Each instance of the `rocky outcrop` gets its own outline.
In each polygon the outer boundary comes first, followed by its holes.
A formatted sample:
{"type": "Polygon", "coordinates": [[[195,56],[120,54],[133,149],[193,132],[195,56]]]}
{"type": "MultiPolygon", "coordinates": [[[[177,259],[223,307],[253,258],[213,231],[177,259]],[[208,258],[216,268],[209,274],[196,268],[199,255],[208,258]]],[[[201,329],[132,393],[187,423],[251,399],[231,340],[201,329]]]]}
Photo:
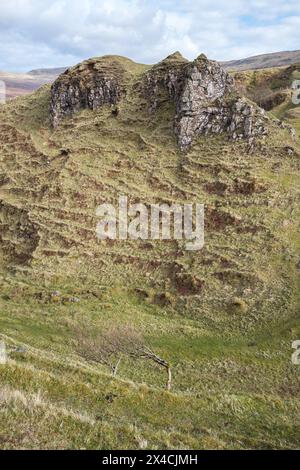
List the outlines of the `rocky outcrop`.
{"type": "Polygon", "coordinates": [[[189,62],[178,52],[176,52],[159,63],[155,65],[147,72],[145,74],[143,78],[141,90],[142,95],[145,97],[149,104],[149,110],[152,114],[161,104],[167,100],[177,101],[178,97],[180,96],[183,85],[184,77],[184,68],[189,62]]]}
{"type": "Polygon", "coordinates": [[[178,144],[181,150],[187,150],[193,142],[197,136],[227,132],[232,139],[247,139],[252,143],[255,136],[263,136],[266,132],[264,111],[246,101],[238,96],[235,90],[233,79],[215,61],[210,61],[202,54],[192,63],[187,62],[177,53],[169,57],[153,68],[146,74],[144,92],[150,102],[149,111],[154,112],[162,101],[165,93],[171,99],[175,101],[176,107],[176,113],[174,123],[174,129],[178,140],[178,144]]]}
{"type": "Polygon", "coordinates": [[[188,148],[197,136],[211,134],[218,134],[226,132],[234,139],[250,139],[255,136],[265,134],[265,129],[263,123],[263,111],[259,110],[243,99],[238,97],[234,91],[234,84],[233,80],[216,62],[208,61],[205,56],[201,56],[185,69],[185,78],[182,91],[180,95],[177,99],[176,106],[177,112],[175,120],[175,131],[177,135],[180,148],[184,150],[188,148]]]}
{"type": "MultiPolygon", "coordinates": [[[[175,102],[174,130],[181,150],[187,150],[198,136],[202,135],[227,133],[232,140],[247,139],[251,145],[255,138],[266,134],[265,117],[263,110],[238,96],[231,76],[221,68],[217,62],[210,61],[202,54],[193,62],[188,61],[178,51],[145,72],[135,80],[135,90],[147,100],[149,112],[153,113],[166,102],[175,102]]],[[[128,64],[123,64],[126,59],[110,56],[98,59],[91,59],[67,71],[56,80],[51,89],[51,120],[55,128],[65,116],[74,114],[82,109],[96,109],[105,104],[116,105],[126,93],[130,83],[127,79],[128,73],[128,64]]]]}
{"type": "Polygon", "coordinates": [[[51,120],[53,127],[57,127],[64,117],[71,115],[83,109],[90,109],[94,110],[105,104],[115,105],[121,98],[125,92],[125,88],[124,84],[126,76],[126,72],[120,61],[108,57],[101,59],[91,59],[80,64],[71,69],[69,69],[56,80],[51,88],[51,99],[50,110],[51,120]]]}

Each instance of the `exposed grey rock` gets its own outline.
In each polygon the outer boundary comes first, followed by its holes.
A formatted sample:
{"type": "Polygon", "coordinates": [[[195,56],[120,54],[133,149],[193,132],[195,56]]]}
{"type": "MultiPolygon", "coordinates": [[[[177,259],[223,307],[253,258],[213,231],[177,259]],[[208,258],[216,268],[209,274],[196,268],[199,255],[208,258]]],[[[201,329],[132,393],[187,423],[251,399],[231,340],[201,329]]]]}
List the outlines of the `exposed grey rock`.
{"type": "Polygon", "coordinates": [[[0,343],[0,365],[5,365],[7,361],[7,358],[6,345],[2,340],[0,343]]]}
{"type": "Polygon", "coordinates": [[[152,113],[166,100],[171,100],[176,101],[181,92],[184,78],[184,67],[189,63],[178,51],[165,59],[156,65],[152,67],[149,71],[145,73],[143,82],[142,93],[149,103],[149,112],[152,113]]]}
{"type": "Polygon", "coordinates": [[[286,146],[285,149],[286,153],[290,156],[292,156],[294,153],[295,152],[293,148],[288,146],[286,146]]]}
{"type": "MultiPolygon", "coordinates": [[[[177,51],[145,73],[139,87],[139,92],[149,101],[149,112],[154,113],[164,102],[172,100],[175,104],[174,131],[177,137],[178,144],[181,150],[187,150],[199,135],[227,133],[233,140],[247,139],[251,148],[254,144],[255,138],[267,134],[266,125],[267,118],[263,110],[237,95],[232,77],[216,62],[210,61],[202,54],[195,61],[190,62],[183,58],[177,51]]],[[[55,128],[64,117],[85,108],[96,109],[105,104],[116,105],[126,92],[126,71],[120,61],[108,60],[103,58],[87,61],[66,72],[57,79],[51,90],[51,113],[52,123],[55,128]]]]}
{"type": "Polygon", "coordinates": [[[61,292],[59,291],[53,291],[52,293],[51,291],[51,295],[50,293],[51,298],[57,298],[61,296],[61,292]]]}
{"type": "Polygon", "coordinates": [[[181,150],[187,150],[191,145],[197,136],[211,134],[219,134],[225,132],[234,140],[247,139],[251,147],[256,136],[264,136],[267,132],[265,124],[267,119],[263,110],[251,104],[245,99],[240,98],[235,91],[234,82],[230,75],[222,69],[218,63],[209,60],[202,54],[191,64],[176,53],[152,68],[145,76],[144,94],[150,102],[149,111],[153,113],[166,97],[176,102],[176,113],[174,123],[174,129],[177,136],[178,144],[181,150]]]}
{"type": "Polygon", "coordinates": [[[108,59],[89,60],[82,63],[60,75],[51,88],[51,99],[50,110],[51,120],[53,127],[57,127],[64,117],[75,113],[83,109],[90,109],[94,110],[105,104],[115,105],[120,100],[122,95],[125,91],[124,86],[124,80],[125,72],[120,62],[108,59]]]}
{"type": "Polygon", "coordinates": [[[74,303],[79,303],[80,301],[81,300],[77,297],[71,297],[67,300],[69,300],[69,302],[74,303]]]}
{"type": "Polygon", "coordinates": [[[12,352],[19,354],[23,354],[27,353],[28,349],[26,346],[20,345],[19,346],[15,346],[12,348],[12,352]]]}

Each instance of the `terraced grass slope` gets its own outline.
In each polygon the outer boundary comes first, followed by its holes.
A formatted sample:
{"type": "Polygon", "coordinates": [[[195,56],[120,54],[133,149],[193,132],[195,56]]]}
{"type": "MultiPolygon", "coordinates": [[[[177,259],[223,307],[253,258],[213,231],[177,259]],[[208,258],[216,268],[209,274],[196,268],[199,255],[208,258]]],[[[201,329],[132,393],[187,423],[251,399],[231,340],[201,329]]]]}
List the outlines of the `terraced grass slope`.
{"type": "Polygon", "coordinates": [[[127,92],[118,104],[117,115],[107,104],[96,110],[85,110],[65,118],[54,131],[49,119],[50,89],[47,85],[34,94],[0,106],[0,244],[1,262],[0,331],[9,351],[9,363],[0,367],[0,436],[2,448],[264,448],[297,448],[299,444],[299,367],[291,363],[291,342],[300,338],[298,277],[299,273],[299,141],[270,117],[267,137],[257,140],[250,154],[247,142],[231,142],[226,135],[200,136],[188,152],[179,152],[173,129],[175,106],[169,99],[161,99],[155,113],[149,114],[147,101],[138,91],[146,69],[127,60],[109,57],[107,64],[120,61],[127,69],[127,92]],[[128,195],[131,202],[200,202],[206,205],[206,245],[199,253],[184,250],[184,241],[98,241],[95,232],[97,221],[95,209],[102,202],[116,202],[120,194],[128,195]],[[112,378],[105,367],[87,362],[78,355],[75,331],[78,324],[105,331],[112,324],[132,324],[142,331],[152,348],[172,363],[174,382],[172,392],[164,391],[164,373],[152,363],[123,358],[118,377],[112,378]]]}

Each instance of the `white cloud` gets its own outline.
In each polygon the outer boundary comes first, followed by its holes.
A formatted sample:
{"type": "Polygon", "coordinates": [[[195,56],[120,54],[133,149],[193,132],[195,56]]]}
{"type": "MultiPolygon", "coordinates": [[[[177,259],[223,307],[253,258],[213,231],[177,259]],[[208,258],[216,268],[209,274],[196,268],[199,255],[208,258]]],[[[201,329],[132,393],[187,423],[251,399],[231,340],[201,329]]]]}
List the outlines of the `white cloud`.
{"type": "Polygon", "coordinates": [[[259,53],[300,49],[300,11],[299,0],[273,0],[271,6],[268,0],[222,0],[215,2],[208,0],[182,0],[176,1],[162,0],[16,0],[0,0],[0,70],[26,70],[38,67],[71,65],[88,57],[106,54],[116,54],[125,55],[137,61],[152,63],[179,49],[190,60],[203,51],[211,58],[223,60],[238,58],[259,53]]]}

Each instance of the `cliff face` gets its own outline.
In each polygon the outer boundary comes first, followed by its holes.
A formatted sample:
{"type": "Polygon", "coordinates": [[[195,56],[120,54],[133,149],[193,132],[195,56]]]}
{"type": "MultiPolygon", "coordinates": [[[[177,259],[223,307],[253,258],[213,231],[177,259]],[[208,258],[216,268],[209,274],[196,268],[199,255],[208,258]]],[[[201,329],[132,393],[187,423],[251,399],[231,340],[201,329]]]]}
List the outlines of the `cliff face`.
{"type": "Polygon", "coordinates": [[[57,79],[52,86],[51,91],[51,100],[50,109],[52,124],[56,128],[65,116],[74,114],[82,109],[90,109],[94,110],[105,104],[116,104],[125,92],[124,84],[126,71],[120,62],[112,60],[96,60],[90,59],[68,70],[57,79]]]}
{"type": "Polygon", "coordinates": [[[264,134],[265,132],[262,119],[263,112],[257,110],[251,105],[237,96],[234,92],[234,84],[233,80],[216,62],[208,61],[205,56],[201,56],[186,67],[184,74],[183,88],[177,100],[176,106],[177,112],[175,120],[175,129],[178,139],[179,146],[183,150],[189,148],[193,141],[198,135],[219,134],[226,131],[234,140],[239,139],[247,139],[264,134]]]}
{"type": "Polygon", "coordinates": [[[181,150],[187,150],[191,145],[197,136],[227,132],[233,140],[242,139],[249,139],[250,145],[255,136],[262,136],[266,133],[264,112],[238,96],[235,90],[233,79],[215,61],[210,61],[203,55],[199,56],[194,62],[188,63],[176,53],[148,72],[146,78],[146,93],[150,98],[150,105],[149,109],[152,113],[159,106],[159,88],[164,86],[167,91],[169,98],[175,101],[176,113],[174,120],[174,130],[181,150]]]}
{"type": "MultiPolygon", "coordinates": [[[[139,93],[147,100],[149,112],[154,113],[167,99],[175,103],[174,129],[180,150],[188,150],[196,138],[201,135],[227,133],[232,140],[243,139],[248,139],[250,144],[256,136],[266,135],[264,112],[238,96],[234,86],[234,82],[228,73],[223,70],[217,62],[209,61],[203,54],[194,61],[190,63],[177,52],[140,75],[134,89],[134,93],[139,93]]],[[[132,85],[130,74],[127,67],[118,61],[99,59],[91,59],[67,71],[56,80],[51,89],[51,118],[53,126],[57,127],[65,116],[74,114],[82,109],[96,109],[104,105],[115,105],[121,101],[132,85]]]]}

